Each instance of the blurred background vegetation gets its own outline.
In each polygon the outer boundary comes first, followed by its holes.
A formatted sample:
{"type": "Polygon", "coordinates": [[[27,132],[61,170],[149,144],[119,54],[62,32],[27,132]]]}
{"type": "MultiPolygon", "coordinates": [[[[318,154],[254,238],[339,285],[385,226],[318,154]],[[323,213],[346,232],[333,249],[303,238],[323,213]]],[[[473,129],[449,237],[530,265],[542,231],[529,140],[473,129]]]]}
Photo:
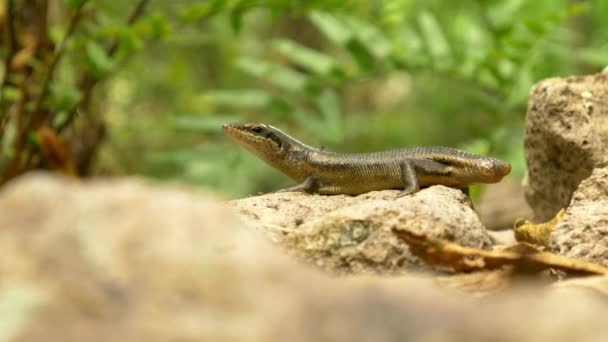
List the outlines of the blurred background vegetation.
{"type": "Polygon", "coordinates": [[[417,145],[445,145],[510,160],[514,168],[513,177],[522,178],[524,170],[522,131],[529,88],[542,78],[599,72],[608,62],[608,1],[526,0],[390,0],[368,1],[320,0],[184,0],[168,1],[4,0],[0,14],[2,33],[2,86],[0,96],[0,174],[2,183],[29,169],[48,168],[79,176],[140,174],[164,181],[178,181],[212,188],[231,197],[270,191],[289,184],[289,180],[223,137],[220,124],[233,121],[262,122],[277,126],[309,144],[337,151],[369,151],[417,145]]]}

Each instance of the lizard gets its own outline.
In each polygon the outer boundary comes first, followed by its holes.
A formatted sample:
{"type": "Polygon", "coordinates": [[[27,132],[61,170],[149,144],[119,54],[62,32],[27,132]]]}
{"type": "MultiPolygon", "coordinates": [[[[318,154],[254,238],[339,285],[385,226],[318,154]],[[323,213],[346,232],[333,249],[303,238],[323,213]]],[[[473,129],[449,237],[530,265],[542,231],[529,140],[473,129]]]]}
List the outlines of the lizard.
{"type": "Polygon", "coordinates": [[[434,185],[441,185],[461,189],[467,196],[469,185],[479,183],[497,183],[511,171],[511,164],[497,159],[446,147],[415,147],[368,153],[338,153],[315,148],[301,142],[272,126],[259,123],[232,123],[223,125],[223,130],[230,138],[262,160],[294,180],[298,184],[276,191],[281,193],[294,191],[327,195],[357,195],[375,190],[400,189],[399,197],[415,193],[423,187],[434,185]]]}

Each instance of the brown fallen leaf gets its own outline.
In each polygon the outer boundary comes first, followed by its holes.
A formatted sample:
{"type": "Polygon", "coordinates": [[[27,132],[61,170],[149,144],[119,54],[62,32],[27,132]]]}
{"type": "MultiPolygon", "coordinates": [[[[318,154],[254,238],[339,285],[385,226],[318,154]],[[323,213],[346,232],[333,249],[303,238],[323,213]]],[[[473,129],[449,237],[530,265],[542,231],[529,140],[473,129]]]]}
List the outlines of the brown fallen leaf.
{"type": "Polygon", "coordinates": [[[574,275],[608,275],[608,268],[593,263],[561,256],[547,252],[543,252],[528,243],[518,243],[507,250],[497,251],[490,251],[467,247],[404,230],[392,228],[394,234],[408,244],[411,252],[428,264],[439,269],[460,272],[467,272],[493,270],[509,266],[513,268],[514,273],[532,274],[548,269],[556,269],[574,275]]]}
{"type": "Polygon", "coordinates": [[[535,224],[527,220],[522,220],[520,219],[515,222],[514,231],[515,239],[520,242],[525,242],[547,247],[549,247],[549,238],[556,225],[561,221],[565,212],[565,209],[561,209],[553,219],[545,223],[535,224]]]}
{"type": "Polygon", "coordinates": [[[66,175],[71,176],[75,176],[75,169],[67,148],[55,130],[47,126],[42,126],[37,131],[38,141],[40,149],[41,149],[46,160],[52,168],[57,169],[66,175]]]}

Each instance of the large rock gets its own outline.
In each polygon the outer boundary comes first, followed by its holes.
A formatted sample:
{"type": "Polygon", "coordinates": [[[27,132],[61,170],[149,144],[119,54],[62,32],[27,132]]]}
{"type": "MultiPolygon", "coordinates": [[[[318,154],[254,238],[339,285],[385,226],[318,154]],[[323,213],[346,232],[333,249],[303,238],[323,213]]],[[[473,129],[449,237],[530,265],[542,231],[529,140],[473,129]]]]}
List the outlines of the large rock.
{"type": "Polygon", "coordinates": [[[297,193],[275,193],[233,201],[229,204],[236,208],[248,222],[267,232],[291,251],[316,265],[333,272],[344,273],[397,273],[421,266],[419,260],[410,253],[406,244],[394,236],[390,229],[406,229],[465,245],[480,248],[491,248],[492,240],[478,218],[467,196],[458,190],[442,186],[432,186],[413,195],[397,198],[398,191],[391,190],[372,192],[355,197],[347,196],[326,196],[297,193]]]}
{"type": "Polygon", "coordinates": [[[582,182],[572,198],[572,202],[565,213],[563,219],[554,229],[550,238],[550,247],[557,253],[571,257],[583,259],[608,266],[608,167],[595,169],[590,177],[582,182]]]}
{"type": "MultiPolygon", "coordinates": [[[[539,341],[606,341],[605,321],[608,279],[594,278],[571,285],[566,281],[554,290],[524,286],[518,291],[502,287],[502,296],[484,292],[484,301],[474,299],[479,284],[485,283],[482,272],[467,282],[465,290],[451,282],[451,290],[440,290],[433,279],[404,277],[330,277],[292,260],[278,249],[244,226],[212,198],[183,188],[161,187],[134,180],[76,182],[43,175],[33,175],[18,179],[0,191],[0,340],[23,341],[358,341],[450,340],[473,341],[539,341]]],[[[501,280],[493,276],[491,283],[501,280]]]]}
{"type": "Polygon", "coordinates": [[[529,100],[525,126],[525,155],[528,168],[526,183],[526,199],[534,211],[537,220],[547,221],[561,209],[568,206],[572,195],[581,181],[589,176],[594,168],[604,163],[608,157],[608,71],[595,75],[582,77],[552,78],[541,81],[533,87],[529,100]]]}
{"type": "Polygon", "coordinates": [[[133,180],[79,183],[42,175],[35,175],[20,179],[9,185],[0,194],[0,276],[1,338],[17,337],[21,341],[58,341],[213,340],[243,337],[243,329],[229,329],[230,325],[239,326],[252,324],[255,334],[264,333],[249,310],[253,296],[242,284],[255,284],[273,277],[276,270],[268,266],[285,258],[250,232],[242,228],[238,220],[213,199],[184,189],[155,187],[133,180]]]}

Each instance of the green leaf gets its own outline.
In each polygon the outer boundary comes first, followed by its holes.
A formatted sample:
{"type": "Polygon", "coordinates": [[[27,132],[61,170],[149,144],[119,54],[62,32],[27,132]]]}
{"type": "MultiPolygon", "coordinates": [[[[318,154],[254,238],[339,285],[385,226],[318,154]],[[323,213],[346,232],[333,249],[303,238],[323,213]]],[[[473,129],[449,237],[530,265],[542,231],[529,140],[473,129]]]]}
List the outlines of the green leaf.
{"type": "Polygon", "coordinates": [[[355,32],[357,38],[366,49],[377,58],[384,59],[390,55],[391,51],[391,46],[390,44],[382,32],[376,27],[363,20],[359,20],[354,18],[349,18],[348,22],[355,32]]]}
{"type": "Polygon", "coordinates": [[[445,36],[435,16],[431,13],[427,11],[423,11],[418,15],[418,20],[420,27],[423,40],[429,54],[437,68],[444,68],[452,64],[451,58],[450,48],[445,36]]]}
{"type": "Polygon", "coordinates": [[[65,34],[65,30],[63,27],[57,26],[51,26],[48,33],[49,37],[54,44],[57,45],[64,39],[65,34]]]}
{"type": "Polygon", "coordinates": [[[154,12],[147,15],[136,23],[133,28],[134,32],[136,32],[138,36],[142,36],[148,38],[152,38],[157,39],[165,36],[169,31],[169,24],[167,19],[162,13],[158,12],[154,12]]]}
{"type": "Polygon", "coordinates": [[[143,44],[142,39],[132,30],[127,30],[120,36],[119,45],[121,50],[124,54],[129,55],[134,53],[138,51],[142,48],[143,44]]]}
{"type": "Polygon", "coordinates": [[[237,59],[236,63],[236,67],[249,74],[255,77],[261,78],[270,82],[280,87],[293,92],[304,92],[311,88],[311,85],[307,77],[303,74],[295,71],[284,66],[267,62],[263,60],[250,57],[242,57],[237,59]]]}
{"type": "Polygon", "coordinates": [[[489,154],[491,146],[489,139],[485,138],[479,138],[467,142],[459,146],[459,149],[472,153],[483,155],[489,154]]]}
{"type": "Polygon", "coordinates": [[[397,58],[409,65],[413,66],[428,65],[429,61],[429,57],[424,51],[424,45],[418,33],[410,27],[405,25],[396,31],[396,37],[393,44],[394,54],[397,58]]]}
{"type": "Polygon", "coordinates": [[[92,40],[87,43],[85,49],[85,53],[87,65],[89,70],[93,76],[97,78],[101,78],[107,75],[114,67],[114,63],[111,58],[107,54],[105,50],[98,42],[92,40]]]}
{"type": "Polygon", "coordinates": [[[63,82],[53,82],[50,87],[50,94],[47,105],[49,105],[53,110],[58,111],[62,111],[71,110],[78,102],[82,97],[82,92],[74,85],[63,82]]]}
{"type": "Polygon", "coordinates": [[[0,137],[0,150],[1,154],[7,158],[11,158],[15,156],[14,142],[17,136],[17,124],[16,120],[8,120],[3,128],[3,133],[0,137]]]}
{"type": "Polygon", "coordinates": [[[292,109],[288,102],[282,98],[274,96],[271,99],[269,106],[269,110],[270,110],[275,113],[279,114],[283,117],[292,111],[292,109]]]}
{"type": "Polygon", "coordinates": [[[309,17],[313,24],[327,37],[333,42],[339,45],[345,45],[353,38],[353,34],[351,30],[342,22],[334,16],[330,14],[317,11],[313,11],[309,17]]]}
{"type": "Polygon", "coordinates": [[[340,101],[338,96],[334,90],[327,89],[319,96],[318,103],[319,108],[325,120],[324,131],[323,136],[328,140],[335,142],[339,142],[343,140],[343,116],[340,107],[340,101]]]}
{"type": "Polygon", "coordinates": [[[202,3],[198,3],[190,6],[181,12],[180,17],[181,20],[187,22],[192,22],[200,20],[205,17],[207,17],[221,12],[228,6],[228,1],[222,0],[211,0],[202,3]]]}
{"type": "Polygon", "coordinates": [[[580,50],[577,54],[581,61],[583,61],[598,68],[606,66],[606,62],[608,61],[608,46],[602,49],[598,48],[584,48],[580,50]]]}
{"type": "Polygon", "coordinates": [[[277,40],[273,42],[273,47],[279,51],[293,62],[319,75],[325,76],[344,77],[344,72],[339,67],[335,59],[329,56],[294,42],[287,40],[277,40]]]}
{"type": "Polygon", "coordinates": [[[270,105],[273,96],[261,90],[215,90],[213,91],[208,91],[202,95],[205,99],[215,105],[220,105],[229,106],[237,108],[258,108],[260,109],[270,105]]]}
{"type": "Polygon", "coordinates": [[[18,101],[21,97],[21,92],[18,87],[10,86],[11,85],[6,85],[1,89],[0,90],[2,93],[3,98],[9,101],[14,102],[18,101]]]}
{"type": "Polygon", "coordinates": [[[512,24],[513,20],[517,17],[519,12],[524,8],[522,7],[526,4],[526,0],[503,0],[501,1],[495,1],[493,5],[488,8],[487,12],[487,16],[489,20],[496,28],[500,29],[504,29],[508,26],[512,24]]]}
{"type": "Polygon", "coordinates": [[[78,8],[84,4],[87,0],[66,0],[66,3],[69,8],[73,10],[78,8]]]}
{"type": "Polygon", "coordinates": [[[567,8],[567,15],[570,16],[579,16],[588,13],[591,9],[592,7],[590,3],[580,2],[575,2],[570,4],[569,4],[567,8]]]}
{"type": "Polygon", "coordinates": [[[546,32],[548,28],[546,24],[542,22],[535,20],[528,19],[523,21],[526,27],[527,28],[533,33],[537,35],[542,35],[546,32]]]}
{"type": "Polygon", "coordinates": [[[240,32],[242,26],[242,22],[243,12],[241,11],[232,11],[230,15],[230,22],[233,32],[238,33],[240,32]]]}
{"type": "Polygon", "coordinates": [[[358,40],[354,40],[349,42],[346,46],[347,50],[355,60],[361,69],[369,72],[373,70],[375,65],[375,61],[374,58],[358,40]]]}

